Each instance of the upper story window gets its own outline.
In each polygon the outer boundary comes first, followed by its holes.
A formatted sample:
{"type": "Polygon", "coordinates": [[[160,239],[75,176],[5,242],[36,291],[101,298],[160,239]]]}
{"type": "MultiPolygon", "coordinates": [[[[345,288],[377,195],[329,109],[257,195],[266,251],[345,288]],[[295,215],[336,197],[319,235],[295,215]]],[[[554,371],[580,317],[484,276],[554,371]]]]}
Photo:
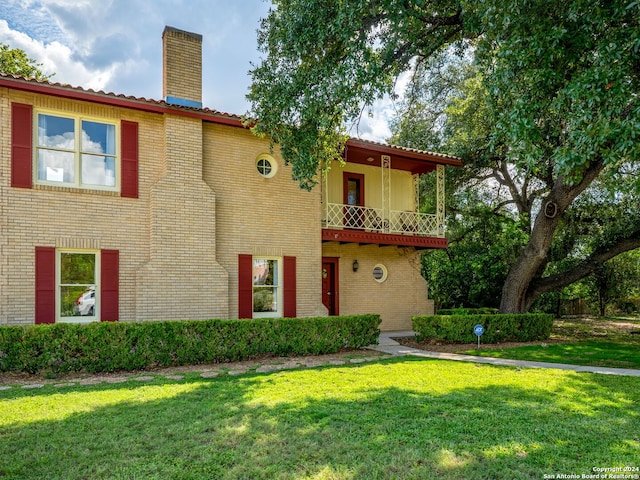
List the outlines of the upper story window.
{"type": "Polygon", "coordinates": [[[36,155],[36,183],[94,189],[117,190],[119,183],[119,161],[117,149],[117,131],[116,124],[77,116],[65,116],[46,113],[37,113],[36,155]]]}
{"type": "Polygon", "coordinates": [[[260,154],[256,159],[256,168],[260,175],[266,178],[272,178],[277,173],[278,165],[275,159],[271,155],[265,154],[260,154]]]}

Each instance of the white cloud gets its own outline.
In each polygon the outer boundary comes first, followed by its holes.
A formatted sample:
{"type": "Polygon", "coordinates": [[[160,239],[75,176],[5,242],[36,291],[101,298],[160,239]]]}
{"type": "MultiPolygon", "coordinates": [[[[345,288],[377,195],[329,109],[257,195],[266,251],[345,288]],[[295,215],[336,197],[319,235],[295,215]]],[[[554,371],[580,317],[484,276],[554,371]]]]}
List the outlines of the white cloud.
{"type": "Polygon", "coordinates": [[[113,73],[113,67],[96,70],[90,70],[82,63],[73,59],[73,53],[71,49],[57,41],[46,44],[30,37],[24,33],[10,29],[8,23],[4,20],[0,20],[0,42],[25,51],[27,55],[41,65],[40,69],[47,75],[55,73],[52,81],[99,90],[104,88],[108,83],[113,73]]]}
{"type": "Polygon", "coordinates": [[[1,0],[0,10],[0,42],[21,49],[42,65],[41,69],[47,74],[54,73],[53,81],[91,89],[149,98],[160,99],[162,94],[162,31],[167,25],[203,35],[203,104],[210,108],[240,114],[245,113],[248,107],[245,97],[248,91],[250,62],[258,59],[256,33],[260,17],[266,14],[270,4],[261,0],[244,0],[240,2],[225,0],[135,0],[105,0],[100,2],[85,0],[1,0]]]}
{"type": "Polygon", "coordinates": [[[366,109],[359,120],[349,130],[349,135],[368,140],[383,142],[392,135],[389,126],[389,121],[394,115],[395,109],[392,101],[388,99],[384,99],[376,102],[373,106],[366,109]]]}

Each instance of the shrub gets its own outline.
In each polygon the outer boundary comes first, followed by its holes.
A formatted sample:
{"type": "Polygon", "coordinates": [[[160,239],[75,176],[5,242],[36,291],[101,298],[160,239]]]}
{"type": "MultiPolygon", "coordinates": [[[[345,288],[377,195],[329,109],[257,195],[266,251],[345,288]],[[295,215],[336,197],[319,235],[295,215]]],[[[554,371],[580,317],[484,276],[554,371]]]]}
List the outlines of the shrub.
{"type": "Polygon", "coordinates": [[[457,343],[472,343],[478,340],[473,331],[474,326],[479,324],[483,326],[485,331],[481,338],[484,343],[498,343],[508,341],[523,342],[548,339],[553,325],[554,316],[547,314],[485,314],[483,315],[441,315],[413,317],[413,329],[417,334],[416,338],[418,342],[429,340],[457,343]]]}
{"type": "Polygon", "coordinates": [[[0,327],[0,371],[21,371],[30,373],[105,372],[138,370],[147,368],[236,361],[269,355],[280,356],[334,353],[343,349],[358,348],[377,343],[379,332],[380,316],[368,315],[330,317],[228,320],[139,322],[109,322],[85,324],[62,324],[0,327]]]}
{"type": "Polygon", "coordinates": [[[464,308],[460,308],[442,309],[438,310],[438,315],[466,315],[489,314],[495,314],[499,313],[499,309],[490,307],[470,308],[464,308]]]}

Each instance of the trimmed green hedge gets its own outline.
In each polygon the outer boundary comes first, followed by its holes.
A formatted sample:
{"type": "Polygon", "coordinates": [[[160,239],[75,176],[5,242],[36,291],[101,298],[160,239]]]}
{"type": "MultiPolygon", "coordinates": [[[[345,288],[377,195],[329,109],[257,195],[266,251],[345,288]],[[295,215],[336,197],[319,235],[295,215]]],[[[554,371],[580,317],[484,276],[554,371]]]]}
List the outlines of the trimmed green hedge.
{"type": "Polygon", "coordinates": [[[474,326],[478,324],[482,325],[485,331],[481,338],[483,343],[497,343],[509,341],[518,342],[545,340],[549,338],[554,319],[554,315],[544,314],[487,314],[485,315],[441,315],[413,317],[413,329],[417,333],[416,340],[420,342],[430,340],[454,343],[473,343],[477,341],[477,337],[473,331],[474,326]]]}
{"type": "Polygon", "coordinates": [[[105,372],[138,370],[147,368],[236,361],[262,356],[285,356],[334,353],[343,349],[358,348],[378,343],[380,315],[366,315],[329,317],[227,320],[140,322],[109,322],[85,324],[63,324],[0,327],[0,371],[21,371],[30,373],[105,372]]]}
{"type": "Polygon", "coordinates": [[[437,311],[438,315],[465,315],[488,314],[498,314],[500,309],[490,307],[470,308],[464,308],[459,308],[441,309],[437,311]]]}

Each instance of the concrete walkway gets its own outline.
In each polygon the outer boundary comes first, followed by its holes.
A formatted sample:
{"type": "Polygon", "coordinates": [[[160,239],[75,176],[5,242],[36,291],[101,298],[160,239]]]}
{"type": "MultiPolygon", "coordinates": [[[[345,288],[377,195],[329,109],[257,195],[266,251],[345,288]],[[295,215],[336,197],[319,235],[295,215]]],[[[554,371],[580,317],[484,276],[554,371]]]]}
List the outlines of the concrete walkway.
{"type": "Polygon", "coordinates": [[[532,368],[547,368],[614,375],[631,376],[640,377],[640,370],[636,369],[584,366],[554,363],[515,360],[448,353],[427,351],[404,346],[392,339],[397,338],[415,336],[415,332],[409,331],[396,331],[394,332],[382,332],[379,338],[379,344],[366,347],[369,349],[396,356],[414,356],[445,360],[460,361],[493,365],[532,368]]]}

